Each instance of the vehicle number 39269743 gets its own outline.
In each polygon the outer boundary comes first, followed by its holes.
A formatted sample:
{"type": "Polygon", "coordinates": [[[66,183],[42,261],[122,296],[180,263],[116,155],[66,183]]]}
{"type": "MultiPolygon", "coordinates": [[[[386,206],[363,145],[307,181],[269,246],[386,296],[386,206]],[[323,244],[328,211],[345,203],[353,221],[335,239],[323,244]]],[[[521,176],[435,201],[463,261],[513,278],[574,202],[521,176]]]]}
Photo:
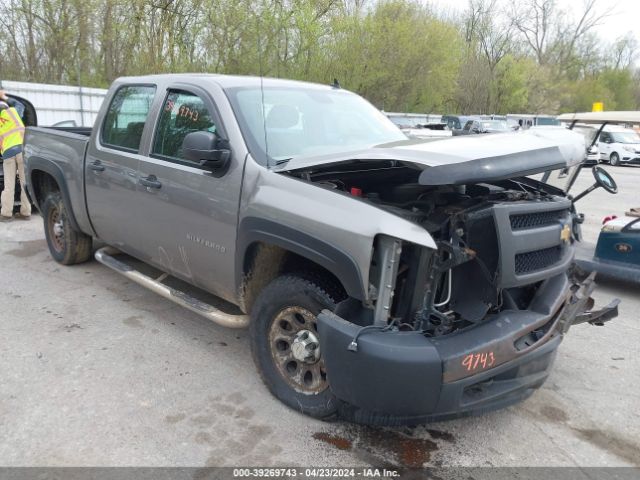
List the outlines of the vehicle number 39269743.
{"type": "Polygon", "coordinates": [[[493,351],[477,353],[472,353],[464,356],[461,363],[464,368],[469,372],[473,371],[482,370],[492,367],[495,363],[495,357],[493,351]]]}

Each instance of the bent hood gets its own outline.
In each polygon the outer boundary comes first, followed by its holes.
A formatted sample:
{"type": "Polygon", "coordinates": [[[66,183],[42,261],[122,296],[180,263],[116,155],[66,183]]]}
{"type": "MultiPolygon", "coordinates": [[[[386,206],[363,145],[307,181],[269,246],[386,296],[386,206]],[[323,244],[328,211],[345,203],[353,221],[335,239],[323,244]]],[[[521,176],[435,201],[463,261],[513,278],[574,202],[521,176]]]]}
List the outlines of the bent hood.
{"type": "Polygon", "coordinates": [[[586,155],[584,138],[580,134],[561,127],[502,134],[463,136],[423,140],[411,140],[381,145],[361,150],[320,156],[292,158],[286,165],[276,167],[274,171],[280,172],[329,167],[350,162],[379,161],[396,161],[410,164],[423,170],[419,178],[420,184],[431,185],[462,184],[495,181],[573,166],[582,162],[586,155]]]}

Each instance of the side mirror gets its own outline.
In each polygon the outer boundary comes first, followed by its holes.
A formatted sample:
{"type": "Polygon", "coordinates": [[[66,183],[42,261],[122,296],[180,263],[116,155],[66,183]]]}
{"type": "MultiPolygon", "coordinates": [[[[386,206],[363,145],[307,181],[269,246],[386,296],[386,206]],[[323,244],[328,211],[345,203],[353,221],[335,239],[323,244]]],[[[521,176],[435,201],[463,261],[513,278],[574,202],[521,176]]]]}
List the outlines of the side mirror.
{"type": "Polygon", "coordinates": [[[187,134],[183,141],[182,147],[184,158],[197,163],[202,167],[210,171],[219,171],[223,170],[228,166],[231,156],[231,150],[228,141],[221,138],[214,133],[206,131],[198,131],[187,134]]]}
{"type": "Polygon", "coordinates": [[[574,203],[582,198],[596,189],[600,187],[604,188],[608,193],[616,194],[618,190],[617,185],[615,181],[607,171],[600,167],[594,166],[592,169],[592,173],[596,182],[590,187],[573,198],[574,203]]]}
{"type": "Polygon", "coordinates": [[[605,189],[608,193],[616,194],[618,190],[617,185],[615,181],[611,175],[605,170],[600,167],[596,166],[591,170],[597,185],[605,189]]]}

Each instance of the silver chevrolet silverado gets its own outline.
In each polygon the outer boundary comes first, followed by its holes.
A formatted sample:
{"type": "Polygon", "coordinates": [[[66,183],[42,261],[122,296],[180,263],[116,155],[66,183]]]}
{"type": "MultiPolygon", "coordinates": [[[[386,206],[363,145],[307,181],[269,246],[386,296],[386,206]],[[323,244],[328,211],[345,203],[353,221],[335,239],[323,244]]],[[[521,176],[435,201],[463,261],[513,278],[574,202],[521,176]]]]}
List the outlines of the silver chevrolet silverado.
{"type": "MultiPolygon", "coordinates": [[[[363,98],[337,87],[265,78],[192,74],[120,78],[111,87],[93,129],[69,131],[32,127],[27,129],[25,147],[29,192],[43,216],[47,242],[53,259],[67,266],[94,258],[129,279],[226,327],[249,328],[253,357],[264,382],[273,395],[292,408],[319,418],[343,417],[368,424],[409,424],[482,412],[523,400],[545,381],[564,333],[575,323],[601,324],[617,315],[616,301],[601,310],[592,310],[593,277],[577,282],[571,273],[575,244],[580,238],[580,218],[567,191],[586,157],[583,137],[564,129],[412,141],[363,98]],[[106,245],[93,252],[93,238],[106,245]]],[[[611,180],[601,172],[596,174],[596,184],[611,180]]]]}

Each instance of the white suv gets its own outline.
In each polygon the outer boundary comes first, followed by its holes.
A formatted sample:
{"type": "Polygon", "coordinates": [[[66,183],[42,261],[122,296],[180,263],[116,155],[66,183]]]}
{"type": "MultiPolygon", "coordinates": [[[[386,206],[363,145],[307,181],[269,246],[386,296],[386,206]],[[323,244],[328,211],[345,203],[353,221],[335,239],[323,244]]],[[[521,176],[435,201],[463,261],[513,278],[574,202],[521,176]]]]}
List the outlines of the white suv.
{"type": "Polygon", "coordinates": [[[598,147],[601,161],[607,161],[612,165],[619,165],[625,163],[640,163],[640,135],[632,129],[619,128],[609,128],[602,132],[598,140],[598,147]]]}

